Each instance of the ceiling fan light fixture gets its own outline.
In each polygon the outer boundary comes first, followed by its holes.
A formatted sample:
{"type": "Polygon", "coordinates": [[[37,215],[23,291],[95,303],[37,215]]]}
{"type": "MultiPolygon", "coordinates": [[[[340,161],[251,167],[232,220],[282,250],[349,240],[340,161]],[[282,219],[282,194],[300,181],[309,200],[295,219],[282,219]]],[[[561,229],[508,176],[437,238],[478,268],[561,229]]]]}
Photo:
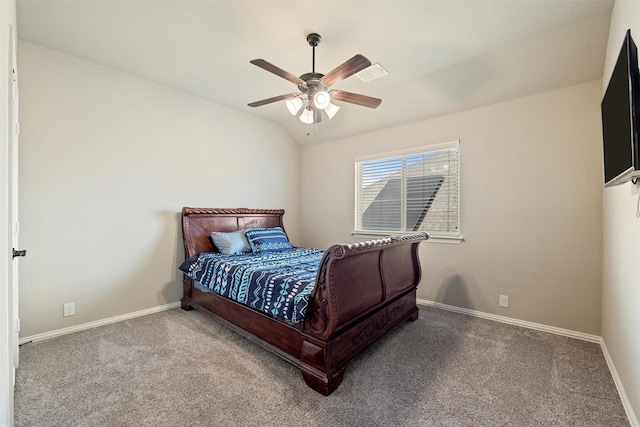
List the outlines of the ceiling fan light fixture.
{"type": "Polygon", "coordinates": [[[332,103],[329,103],[327,107],[324,108],[324,110],[327,115],[329,119],[332,119],[338,111],[341,108],[336,105],[332,103]]]}
{"type": "Polygon", "coordinates": [[[291,114],[295,116],[299,111],[302,108],[303,104],[302,100],[299,98],[294,98],[286,100],[286,106],[288,110],[291,114]]]}
{"type": "Polygon", "coordinates": [[[330,104],[331,98],[328,92],[324,91],[325,90],[320,90],[315,93],[313,99],[313,103],[315,107],[320,109],[324,109],[330,104]]]}
{"type": "Polygon", "coordinates": [[[304,111],[302,113],[299,118],[303,123],[308,124],[313,124],[314,122],[314,116],[313,112],[310,107],[306,107],[304,111]]]}

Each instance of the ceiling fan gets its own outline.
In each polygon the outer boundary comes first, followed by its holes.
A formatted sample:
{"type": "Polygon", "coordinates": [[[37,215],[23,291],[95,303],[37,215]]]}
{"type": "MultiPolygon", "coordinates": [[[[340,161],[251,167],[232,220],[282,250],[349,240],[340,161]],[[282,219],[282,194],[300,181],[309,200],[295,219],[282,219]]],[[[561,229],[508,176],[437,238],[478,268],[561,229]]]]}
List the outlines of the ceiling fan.
{"type": "Polygon", "coordinates": [[[314,33],[307,35],[307,41],[312,48],[312,72],[297,77],[262,59],[254,59],[249,62],[261,68],[287,80],[297,85],[299,92],[285,94],[247,104],[252,107],[256,107],[284,100],[289,111],[292,115],[296,115],[304,105],[304,110],[299,118],[303,123],[310,124],[317,123],[322,120],[322,112],[323,110],[331,120],[340,108],[330,101],[334,100],[341,101],[376,109],[383,100],[363,95],[339,90],[328,90],[331,86],[370,66],[371,62],[359,53],[325,75],[315,72],[315,48],[321,40],[321,35],[314,33]]]}

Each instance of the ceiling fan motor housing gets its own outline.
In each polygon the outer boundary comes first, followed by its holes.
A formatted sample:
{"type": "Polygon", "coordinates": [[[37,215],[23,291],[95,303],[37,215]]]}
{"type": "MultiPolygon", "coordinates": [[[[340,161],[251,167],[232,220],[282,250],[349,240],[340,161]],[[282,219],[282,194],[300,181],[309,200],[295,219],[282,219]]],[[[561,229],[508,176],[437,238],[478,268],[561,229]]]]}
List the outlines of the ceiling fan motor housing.
{"type": "Polygon", "coordinates": [[[313,90],[326,90],[328,86],[320,80],[324,75],[320,73],[306,73],[302,75],[301,74],[300,79],[304,81],[304,84],[298,85],[299,90],[304,93],[310,92],[313,90]]]}

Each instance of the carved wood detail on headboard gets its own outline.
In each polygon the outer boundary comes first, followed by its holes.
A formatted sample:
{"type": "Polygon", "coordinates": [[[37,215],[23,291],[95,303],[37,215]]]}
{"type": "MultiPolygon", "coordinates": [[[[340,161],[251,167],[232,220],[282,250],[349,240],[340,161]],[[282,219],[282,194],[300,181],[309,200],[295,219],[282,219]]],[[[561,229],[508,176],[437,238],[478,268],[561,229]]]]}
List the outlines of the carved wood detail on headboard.
{"type": "Polygon", "coordinates": [[[183,215],[188,215],[195,214],[204,215],[208,214],[215,215],[222,215],[226,214],[231,215],[284,215],[285,211],[282,209],[260,209],[238,208],[199,208],[183,207],[183,215]]]}

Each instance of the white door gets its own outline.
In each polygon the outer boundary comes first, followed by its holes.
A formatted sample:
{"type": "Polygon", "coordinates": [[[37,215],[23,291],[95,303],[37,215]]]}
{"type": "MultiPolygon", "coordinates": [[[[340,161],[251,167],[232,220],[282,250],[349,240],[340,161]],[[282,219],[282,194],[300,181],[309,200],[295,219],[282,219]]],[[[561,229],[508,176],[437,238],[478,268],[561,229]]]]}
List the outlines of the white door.
{"type": "Polygon", "coordinates": [[[15,378],[18,356],[18,306],[17,261],[12,258],[12,249],[17,242],[17,181],[18,112],[16,58],[15,15],[10,20],[4,11],[12,12],[16,3],[4,3],[0,0],[0,8],[3,12],[0,19],[0,74],[2,78],[0,82],[0,160],[0,243],[0,301],[0,425],[13,425],[13,402],[15,378]]]}
{"type": "Polygon", "coordinates": [[[12,225],[12,241],[13,255],[11,265],[12,274],[9,288],[10,301],[12,305],[13,334],[12,343],[13,352],[14,368],[17,368],[19,363],[19,332],[20,328],[18,306],[18,262],[19,256],[24,256],[25,251],[19,251],[18,232],[19,234],[18,209],[18,144],[19,132],[18,109],[18,86],[16,46],[15,33],[13,30],[10,35],[10,49],[11,77],[10,88],[11,106],[9,109],[10,118],[9,122],[11,126],[9,150],[11,155],[9,165],[9,174],[10,178],[9,187],[9,198],[11,205],[11,211],[9,215],[12,225]]]}

